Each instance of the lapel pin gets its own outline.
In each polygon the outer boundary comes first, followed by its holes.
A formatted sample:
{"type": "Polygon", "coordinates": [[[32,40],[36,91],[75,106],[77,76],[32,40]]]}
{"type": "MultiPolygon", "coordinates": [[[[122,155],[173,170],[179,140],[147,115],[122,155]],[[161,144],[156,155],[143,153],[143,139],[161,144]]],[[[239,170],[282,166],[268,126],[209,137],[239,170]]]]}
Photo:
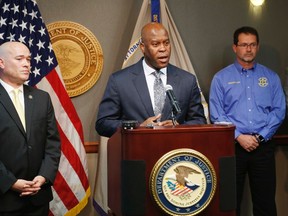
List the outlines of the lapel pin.
{"type": "Polygon", "coordinates": [[[33,99],[33,96],[31,95],[28,96],[29,99],[33,99]]]}

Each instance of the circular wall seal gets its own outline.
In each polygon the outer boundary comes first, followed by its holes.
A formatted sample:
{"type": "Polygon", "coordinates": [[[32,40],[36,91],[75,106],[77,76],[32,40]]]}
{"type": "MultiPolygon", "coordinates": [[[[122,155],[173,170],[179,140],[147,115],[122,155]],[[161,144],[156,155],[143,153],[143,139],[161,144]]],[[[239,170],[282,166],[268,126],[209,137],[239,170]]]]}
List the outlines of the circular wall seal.
{"type": "Polygon", "coordinates": [[[68,95],[71,97],[77,96],[89,90],[97,81],[102,71],[103,65],[103,54],[102,49],[98,41],[91,31],[78,23],[65,21],[51,23],[47,26],[53,48],[55,52],[68,95]]]}
{"type": "Polygon", "coordinates": [[[169,215],[179,215],[192,216],[198,214],[206,208],[214,196],[216,188],[216,174],[213,166],[205,156],[199,152],[194,150],[184,148],[186,149],[177,149],[169,152],[160,158],[153,167],[150,177],[150,191],[154,200],[161,209],[169,215]]]}

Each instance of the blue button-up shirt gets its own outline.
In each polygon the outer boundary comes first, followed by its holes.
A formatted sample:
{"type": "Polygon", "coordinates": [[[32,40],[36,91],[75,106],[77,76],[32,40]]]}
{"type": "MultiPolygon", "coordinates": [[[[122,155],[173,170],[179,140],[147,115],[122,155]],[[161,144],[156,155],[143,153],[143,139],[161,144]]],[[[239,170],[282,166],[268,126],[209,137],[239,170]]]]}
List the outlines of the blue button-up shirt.
{"type": "Polygon", "coordinates": [[[242,68],[240,64],[236,61],[235,63],[228,66],[217,73],[214,77],[211,84],[209,103],[211,122],[232,122],[236,127],[235,134],[235,138],[242,134],[250,134],[257,133],[263,136],[267,140],[273,136],[284,119],[286,106],[284,93],[279,76],[274,72],[268,68],[260,64],[255,63],[253,68],[247,70],[242,68]]]}

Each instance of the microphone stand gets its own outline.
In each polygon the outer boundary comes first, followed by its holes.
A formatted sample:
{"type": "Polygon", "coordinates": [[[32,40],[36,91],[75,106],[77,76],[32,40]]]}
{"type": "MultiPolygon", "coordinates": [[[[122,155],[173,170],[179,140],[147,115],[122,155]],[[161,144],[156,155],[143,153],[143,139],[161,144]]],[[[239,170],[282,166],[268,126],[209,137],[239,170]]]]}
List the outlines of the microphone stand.
{"type": "Polygon", "coordinates": [[[173,107],[172,110],[171,115],[173,126],[176,126],[177,122],[176,121],[176,115],[177,113],[173,107]]]}

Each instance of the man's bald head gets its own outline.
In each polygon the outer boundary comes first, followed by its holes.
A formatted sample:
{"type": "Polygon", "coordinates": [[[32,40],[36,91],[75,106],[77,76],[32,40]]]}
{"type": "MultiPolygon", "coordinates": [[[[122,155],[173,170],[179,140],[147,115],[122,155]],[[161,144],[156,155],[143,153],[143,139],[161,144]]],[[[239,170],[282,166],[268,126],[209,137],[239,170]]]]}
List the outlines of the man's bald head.
{"type": "Polygon", "coordinates": [[[8,55],[9,55],[15,51],[16,49],[20,49],[27,50],[29,51],[28,47],[24,44],[20,42],[14,41],[8,41],[10,42],[6,42],[0,45],[0,59],[8,57],[8,55]]]}
{"type": "Polygon", "coordinates": [[[146,24],[142,29],[141,34],[141,42],[140,47],[145,59],[145,62],[151,67],[157,70],[167,67],[167,66],[169,62],[171,51],[171,47],[168,33],[164,26],[162,24],[155,22],[154,22],[146,24]]]}
{"type": "Polygon", "coordinates": [[[30,51],[27,46],[20,42],[4,42],[0,47],[0,79],[15,88],[19,87],[19,86],[23,85],[24,82],[29,79],[30,71],[30,66],[31,56],[30,51]]]}
{"type": "Polygon", "coordinates": [[[166,29],[161,23],[156,22],[152,22],[147,24],[142,28],[141,33],[141,38],[143,43],[148,38],[152,37],[150,36],[152,35],[156,35],[157,33],[157,32],[161,31],[165,32],[165,33],[168,37],[168,33],[166,29]]]}

